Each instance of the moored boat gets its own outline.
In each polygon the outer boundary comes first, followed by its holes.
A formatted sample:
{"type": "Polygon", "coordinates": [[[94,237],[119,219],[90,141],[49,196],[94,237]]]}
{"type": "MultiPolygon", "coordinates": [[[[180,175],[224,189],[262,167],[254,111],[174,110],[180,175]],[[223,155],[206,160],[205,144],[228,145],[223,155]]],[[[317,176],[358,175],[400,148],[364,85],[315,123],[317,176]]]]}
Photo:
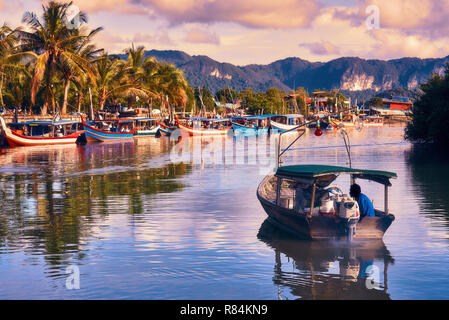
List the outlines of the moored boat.
{"type": "Polygon", "coordinates": [[[135,128],[131,129],[133,125],[133,120],[113,119],[115,120],[101,120],[96,122],[92,122],[86,123],[83,117],[81,117],[83,126],[85,131],[85,135],[87,142],[100,142],[121,141],[132,140],[134,136],[136,130],[135,128]],[[102,128],[97,128],[102,125],[102,128]]]}
{"type": "Polygon", "coordinates": [[[160,127],[155,118],[138,118],[136,119],[135,120],[135,127],[134,136],[137,137],[142,137],[155,136],[158,131],[159,131],[160,127]]]}
{"type": "Polygon", "coordinates": [[[273,117],[270,121],[270,123],[272,130],[276,130],[277,132],[296,131],[305,131],[305,127],[297,127],[299,126],[304,123],[305,123],[304,116],[299,114],[289,114],[287,115],[281,115],[273,117]]]}
{"type": "Polygon", "coordinates": [[[230,119],[224,119],[202,118],[187,118],[186,120],[193,124],[189,125],[185,125],[180,122],[179,118],[176,118],[179,129],[187,133],[191,136],[213,136],[226,135],[233,125],[228,125],[230,119]]]}
{"type": "Polygon", "coordinates": [[[10,147],[21,146],[59,145],[62,144],[75,144],[78,137],[82,132],[82,127],[79,121],[62,120],[58,121],[30,121],[22,123],[15,123],[13,126],[21,129],[14,130],[9,128],[2,117],[0,117],[0,125],[4,135],[10,147]]]}
{"type": "Polygon", "coordinates": [[[261,134],[268,133],[269,125],[269,119],[273,115],[257,115],[259,116],[239,117],[232,118],[231,123],[235,134],[257,134],[255,135],[261,134]]]}
{"type": "Polygon", "coordinates": [[[175,126],[169,126],[161,122],[157,121],[156,122],[159,126],[159,131],[162,135],[169,136],[170,136],[173,131],[177,129],[176,128],[175,126]]]}

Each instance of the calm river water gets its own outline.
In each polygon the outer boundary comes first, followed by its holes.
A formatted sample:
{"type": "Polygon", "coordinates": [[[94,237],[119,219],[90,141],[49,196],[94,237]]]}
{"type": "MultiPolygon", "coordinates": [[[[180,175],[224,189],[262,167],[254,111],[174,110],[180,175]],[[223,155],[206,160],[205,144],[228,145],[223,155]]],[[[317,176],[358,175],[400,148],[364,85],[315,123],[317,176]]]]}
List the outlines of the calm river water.
{"type": "MultiPolygon", "coordinates": [[[[167,138],[140,139],[135,143],[102,144],[40,148],[18,148],[0,151],[0,299],[346,299],[449,299],[449,167],[446,162],[414,150],[403,138],[403,127],[386,127],[350,131],[353,167],[394,171],[399,175],[390,189],[390,209],[396,219],[381,242],[370,242],[349,247],[341,243],[303,241],[290,238],[265,221],[266,215],[256,197],[256,187],[273,166],[274,140],[266,137],[198,139],[184,138],[176,145],[167,138]],[[68,289],[67,282],[75,269],[80,271],[79,289],[68,289]],[[369,267],[380,284],[369,287],[364,277],[369,267]]],[[[327,133],[319,138],[309,132],[284,158],[284,164],[316,164],[347,165],[347,157],[340,134],[327,133]]],[[[383,208],[383,186],[360,180],[363,192],[373,199],[375,206],[383,208]]],[[[349,177],[338,177],[337,182],[346,192],[349,187],[349,177]]]]}

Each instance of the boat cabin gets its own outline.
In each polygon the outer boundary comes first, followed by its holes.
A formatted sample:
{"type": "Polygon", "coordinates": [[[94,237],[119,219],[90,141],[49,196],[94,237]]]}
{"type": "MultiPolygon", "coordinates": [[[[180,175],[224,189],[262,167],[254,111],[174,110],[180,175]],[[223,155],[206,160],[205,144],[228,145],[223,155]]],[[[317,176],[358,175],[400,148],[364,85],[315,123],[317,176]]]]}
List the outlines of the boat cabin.
{"type": "Polygon", "coordinates": [[[103,120],[98,120],[85,122],[89,125],[97,129],[101,130],[105,132],[111,132],[115,133],[120,132],[128,132],[132,131],[135,127],[135,120],[133,119],[107,119],[103,120]]]}
{"type": "Polygon", "coordinates": [[[189,127],[193,127],[205,129],[222,129],[227,128],[231,125],[230,122],[231,119],[227,118],[216,118],[196,117],[188,117],[183,121],[180,118],[180,122],[184,122],[185,125],[189,127]]]}
{"type": "Polygon", "coordinates": [[[82,131],[83,129],[82,123],[80,121],[66,120],[61,120],[57,121],[31,121],[16,123],[11,123],[7,126],[15,132],[24,136],[35,137],[61,137],[66,136],[82,131]]]}
{"type": "Polygon", "coordinates": [[[258,129],[268,128],[269,126],[269,119],[273,117],[275,115],[257,115],[253,116],[235,117],[231,118],[232,122],[233,122],[241,125],[258,129]]]}
{"type": "Polygon", "coordinates": [[[285,115],[278,115],[270,117],[272,120],[278,123],[288,125],[294,126],[298,126],[305,123],[305,119],[303,115],[299,114],[289,114],[285,115]]]}
{"type": "MultiPolygon", "coordinates": [[[[314,209],[320,207],[323,196],[330,195],[335,187],[329,187],[334,180],[341,174],[350,174],[352,179],[364,179],[374,181],[385,185],[385,194],[387,194],[388,187],[391,186],[390,179],[396,177],[395,173],[383,171],[365,170],[342,167],[319,165],[292,165],[278,168],[275,177],[277,178],[276,185],[276,203],[283,205],[291,209],[295,208],[299,212],[311,214],[310,208],[311,204],[314,209]],[[303,201],[293,201],[296,199],[303,201]]],[[[388,213],[388,198],[386,196],[384,212],[388,213]]]]}

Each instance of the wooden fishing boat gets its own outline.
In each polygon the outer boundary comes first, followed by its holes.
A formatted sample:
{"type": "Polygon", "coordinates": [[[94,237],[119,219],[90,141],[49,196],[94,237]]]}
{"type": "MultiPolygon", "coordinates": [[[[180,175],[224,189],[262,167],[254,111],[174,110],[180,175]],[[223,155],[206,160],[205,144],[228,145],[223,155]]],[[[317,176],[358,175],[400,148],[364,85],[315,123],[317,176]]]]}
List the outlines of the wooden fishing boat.
{"type": "Polygon", "coordinates": [[[287,131],[291,132],[298,131],[305,131],[305,127],[297,127],[305,122],[304,117],[303,115],[297,114],[290,114],[288,115],[283,115],[272,117],[271,121],[270,119],[270,124],[273,131],[281,132],[285,132],[287,131]]]}
{"type": "Polygon", "coordinates": [[[183,125],[178,118],[176,118],[179,129],[187,133],[191,136],[213,136],[226,135],[233,125],[226,125],[229,123],[229,119],[224,119],[202,118],[187,118],[187,120],[193,123],[193,126],[183,125]]]}
{"type": "Polygon", "coordinates": [[[176,130],[176,127],[172,126],[168,126],[162,123],[163,122],[156,121],[156,122],[159,126],[159,133],[160,131],[161,135],[170,136],[173,131],[176,130]]]}
{"type": "Polygon", "coordinates": [[[135,126],[134,137],[148,137],[155,136],[158,131],[159,131],[160,127],[161,126],[157,124],[157,122],[155,118],[139,118],[135,119],[135,126]]]}
{"type": "Polygon", "coordinates": [[[260,184],[257,190],[257,196],[268,216],[284,228],[304,238],[313,240],[334,239],[381,239],[394,220],[394,216],[388,211],[388,187],[391,186],[390,179],[396,177],[395,173],[383,171],[355,169],[345,167],[318,165],[294,165],[279,167],[275,174],[267,176],[260,184]],[[342,194],[341,189],[330,184],[341,174],[350,174],[352,179],[366,179],[385,185],[385,211],[375,210],[376,217],[368,217],[360,218],[355,200],[342,194]]]}
{"type": "Polygon", "coordinates": [[[86,123],[83,117],[81,117],[85,135],[87,142],[101,142],[122,141],[133,140],[134,134],[136,130],[135,128],[130,130],[128,126],[133,126],[133,120],[113,119],[115,120],[102,120],[95,122],[86,123]],[[109,122],[116,124],[114,125],[109,125],[107,129],[100,129],[95,126],[106,124],[109,122]],[[128,128],[125,128],[125,123],[128,128]]]}
{"type": "Polygon", "coordinates": [[[235,134],[246,134],[257,135],[261,134],[268,133],[269,127],[268,119],[273,115],[260,115],[258,116],[242,117],[238,117],[232,118],[231,123],[235,134]]]}
{"type": "Polygon", "coordinates": [[[71,144],[75,144],[79,135],[83,133],[81,123],[77,121],[62,120],[58,121],[31,121],[13,124],[13,126],[22,129],[13,130],[8,127],[2,117],[0,117],[0,126],[7,141],[10,147],[21,146],[33,146],[50,145],[71,144]]]}

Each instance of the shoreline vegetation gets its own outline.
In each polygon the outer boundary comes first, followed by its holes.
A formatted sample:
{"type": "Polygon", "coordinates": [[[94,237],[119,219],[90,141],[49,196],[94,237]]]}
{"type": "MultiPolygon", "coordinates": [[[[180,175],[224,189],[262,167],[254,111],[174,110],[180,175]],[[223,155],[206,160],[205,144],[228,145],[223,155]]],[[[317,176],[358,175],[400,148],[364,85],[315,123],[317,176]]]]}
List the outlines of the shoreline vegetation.
{"type": "Polygon", "coordinates": [[[448,129],[449,119],[449,64],[447,64],[443,75],[435,74],[425,83],[421,85],[422,94],[417,97],[412,110],[411,120],[407,125],[405,129],[405,139],[410,141],[417,146],[423,146],[430,147],[437,150],[446,150],[446,147],[449,142],[449,133],[448,129]]]}
{"type": "MultiPolygon", "coordinates": [[[[160,62],[152,57],[145,57],[145,47],[133,45],[124,51],[128,59],[123,60],[95,46],[94,37],[103,30],[102,26],[92,29],[87,26],[87,15],[81,12],[79,28],[69,28],[66,13],[71,4],[54,1],[42,6],[43,12],[41,18],[35,12],[26,12],[23,16],[24,27],[12,28],[5,24],[0,29],[0,107],[9,115],[15,115],[47,117],[58,115],[65,117],[72,113],[84,113],[89,115],[111,105],[121,105],[131,108],[159,109],[165,115],[173,111],[191,113],[207,112],[216,113],[216,101],[224,104],[239,100],[251,114],[270,113],[284,114],[289,112],[282,98],[288,93],[276,88],[271,88],[265,92],[255,92],[250,88],[237,92],[228,88],[221,89],[214,95],[205,87],[191,87],[180,69],[171,64],[160,62]]],[[[289,93],[299,93],[304,97],[308,94],[302,87],[289,93]]],[[[303,98],[299,98],[298,105],[305,106],[303,98]]]]}

